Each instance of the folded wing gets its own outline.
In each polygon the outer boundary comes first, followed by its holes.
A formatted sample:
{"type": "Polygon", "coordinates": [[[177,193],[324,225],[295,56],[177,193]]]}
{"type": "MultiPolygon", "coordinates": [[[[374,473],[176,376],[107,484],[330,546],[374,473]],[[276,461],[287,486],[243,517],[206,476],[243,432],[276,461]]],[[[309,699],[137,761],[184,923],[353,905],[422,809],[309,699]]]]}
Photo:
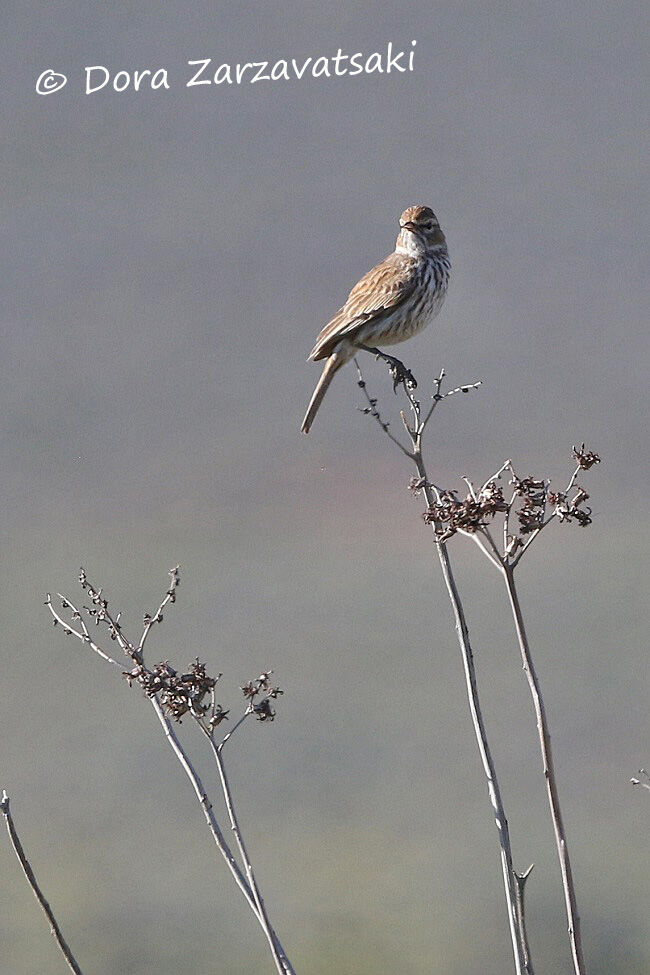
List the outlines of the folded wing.
{"type": "Polygon", "coordinates": [[[372,320],[378,322],[390,315],[412,295],[417,285],[417,262],[395,252],[370,271],[355,285],[343,306],[319,334],[309,359],[318,360],[328,357],[341,339],[347,338],[353,341],[362,327],[372,320]]]}

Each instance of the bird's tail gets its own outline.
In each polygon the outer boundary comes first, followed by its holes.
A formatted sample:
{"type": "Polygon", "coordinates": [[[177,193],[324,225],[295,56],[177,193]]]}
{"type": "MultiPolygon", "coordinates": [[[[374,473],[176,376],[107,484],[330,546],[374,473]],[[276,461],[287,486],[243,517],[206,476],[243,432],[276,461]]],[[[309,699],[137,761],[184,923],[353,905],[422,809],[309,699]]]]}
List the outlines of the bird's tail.
{"type": "Polygon", "coordinates": [[[334,352],[327,360],[310,402],[301,427],[301,431],[307,435],[312,425],[314,419],[335,373],[348,361],[349,356],[345,356],[340,352],[334,352]]]}

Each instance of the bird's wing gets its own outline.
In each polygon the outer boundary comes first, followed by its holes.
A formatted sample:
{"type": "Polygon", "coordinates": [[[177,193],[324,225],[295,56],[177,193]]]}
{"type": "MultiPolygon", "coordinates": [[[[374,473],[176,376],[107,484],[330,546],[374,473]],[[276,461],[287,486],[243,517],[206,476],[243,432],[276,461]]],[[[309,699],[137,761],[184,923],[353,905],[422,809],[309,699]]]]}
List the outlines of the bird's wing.
{"type": "Polygon", "coordinates": [[[391,313],[412,295],[417,285],[417,266],[415,261],[405,259],[403,255],[393,253],[366,274],[353,288],[344,305],[318,335],[315,346],[309,356],[309,360],[318,360],[329,356],[338,342],[344,338],[354,339],[355,333],[370,320],[377,320],[391,313]]]}

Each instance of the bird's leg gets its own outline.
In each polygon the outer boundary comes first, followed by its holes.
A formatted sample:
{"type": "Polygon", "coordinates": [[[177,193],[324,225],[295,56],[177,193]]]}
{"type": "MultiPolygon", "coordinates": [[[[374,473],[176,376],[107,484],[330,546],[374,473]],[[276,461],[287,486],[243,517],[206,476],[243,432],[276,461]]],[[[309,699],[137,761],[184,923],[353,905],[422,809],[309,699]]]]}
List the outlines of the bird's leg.
{"type": "Polygon", "coordinates": [[[396,392],[399,385],[403,385],[407,389],[414,390],[417,386],[417,382],[410,370],[406,367],[402,361],[381,351],[377,348],[360,345],[359,348],[372,354],[386,362],[393,382],[394,390],[396,392]]]}

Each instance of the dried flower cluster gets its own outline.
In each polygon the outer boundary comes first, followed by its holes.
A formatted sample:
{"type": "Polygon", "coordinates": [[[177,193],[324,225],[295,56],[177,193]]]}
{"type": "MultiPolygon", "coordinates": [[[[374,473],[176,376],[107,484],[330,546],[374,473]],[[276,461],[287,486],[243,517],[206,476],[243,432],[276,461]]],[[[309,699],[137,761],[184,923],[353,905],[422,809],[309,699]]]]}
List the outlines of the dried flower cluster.
{"type": "Polygon", "coordinates": [[[158,696],[164,711],[178,722],[189,712],[193,717],[202,718],[210,711],[209,728],[216,727],[227,718],[228,712],[214,702],[213,689],[222,675],[212,678],[207,675],[205,665],[197,657],[194,663],[190,665],[188,672],[180,675],[167,661],[156,664],[151,671],[140,662],[130,671],[126,671],[123,675],[130,685],[135,681],[141,686],[148,697],[158,696]],[[206,695],[210,695],[210,700],[205,701],[206,695]]]}
{"type": "MultiPolygon", "coordinates": [[[[599,455],[585,449],[584,443],[579,447],[573,447],[573,456],[577,465],[565,491],[550,491],[550,480],[530,476],[518,477],[509,461],[477,492],[468,480],[470,491],[463,500],[456,491],[435,489],[436,500],[423,515],[425,522],[434,526],[438,541],[443,542],[458,532],[474,535],[481,532],[489,539],[488,527],[496,514],[503,513],[505,517],[504,527],[505,551],[498,558],[504,560],[525,549],[529,541],[554,518],[563,523],[573,522],[583,528],[591,524],[591,509],[586,503],[589,499],[588,493],[575,482],[578,474],[601,462],[599,455]],[[505,472],[510,473],[511,498],[507,500],[498,482],[505,472]],[[514,522],[517,531],[512,532],[514,522]]],[[[417,496],[426,487],[433,488],[424,478],[412,478],[408,488],[417,496]]],[[[490,551],[495,552],[493,543],[490,551]]]]}
{"type": "Polygon", "coordinates": [[[545,516],[548,485],[546,481],[537,479],[530,476],[520,479],[514,474],[511,481],[514,498],[520,500],[520,505],[516,510],[516,516],[519,522],[519,535],[524,536],[539,529],[543,526],[545,516]]]}
{"type": "MultiPolygon", "coordinates": [[[[524,536],[542,528],[547,520],[547,505],[551,508],[560,522],[574,522],[583,528],[592,523],[591,509],[584,504],[589,498],[588,492],[576,485],[573,477],[571,486],[567,491],[550,492],[550,482],[534,479],[530,477],[520,480],[514,476],[512,482],[515,497],[522,500],[520,506],[515,509],[519,524],[519,535],[524,536]]],[[[590,462],[588,466],[600,462],[596,454],[588,455],[597,459],[590,462]]],[[[589,469],[581,466],[580,469],[589,469]]]]}
{"type": "Polygon", "coordinates": [[[597,453],[590,451],[586,451],[584,442],[579,448],[573,445],[573,454],[580,469],[587,470],[593,466],[600,463],[601,459],[597,453]]]}
{"type": "Polygon", "coordinates": [[[249,701],[252,711],[260,721],[274,721],[275,713],[271,706],[270,701],[278,698],[283,692],[279,687],[271,685],[270,680],[272,671],[264,672],[254,681],[250,681],[242,687],[243,696],[249,701]]]}
{"type": "MultiPolygon", "coordinates": [[[[144,663],[143,648],[152,625],[162,622],[165,605],[176,601],[176,592],[180,583],[179,567],[170,570],[171,583],[157,611],[143,616],[143,630],[139,643],[131,643],[122,631],[119,613],[113,616],[108,607],[108,600],[101,589],[93,586],[82,567],[79,577],[82,588],[90,599],[91,605],[77,609],[67,597],[60,596],[62,612],[69,611],[69,621],[54,608],[49,593],[46,601],[55,625],[61,625],[66,635],[74,635],[109,662],[116,664],[90,636],[88,621],[105,626],[112,640],[117,642],[134,666],[122,674],[130,685],[137,683],[148,697],[157,699],[164,713],[178,723],[188,714],[198,722],[205,733],[211,736],[214,729],[227,719],[230,712],[216,702],[214,689],[222,674],[212,677],[207,674],[206,665],[197,657],[185,672],[180,673],[167,661],[163,661],[150,668],[144,663]]],[[[284,692],[270,682],[272,671],[268,671],[243,686],[242,691],[247,704],[244,716],[255,715],[260,721],[272,721],[276,715],[270,703],[284,692]]]]}
{"type": "Polygon", "coordinates": [[[498,512],[507,512],[508,504],[504,498],[502,488],[492,479],[475,495],[471,493],[462,501],[454,490],[439,492],[437,503],[431,506],[423,515],[425,523],[437,525],[437,535],[440,541],[446,540],[458,531],[473,533],[487,526],[488,522],[498,512]]]}
{"type": "Polygon", "coordinates": [[[577,487],[575,494],[570,500],[566,492],[549,492],[548,501],[554,508],[560,522],[575,521],[580,527],[586,527],[592,523],[591,508],[584,504],[589,499],[589,495],[583,488],[577,487]]]}
{"type": "MultiPolygon", "coordinates": [[[[151,671],[142,663],[137,663],[134,668],[123,675],[131,685],[134,681],[140,685],[148,697],[158,696],[164,711],[177,722],[187,714],[202,721],[206,730],[211,731],[227,719],[230,712],[215,701],[214,689],[222,674],[213,678],[208,675],[204,664],[197,657],[186,673],[180,674],[166,661],[156,664],[151,671]]],[[[271,705],[270,701],[278,698],[283,692],[279,687],[270,685],[271,670],[261,674],[256,680],[247,682],[242,688],[243,696],[248,702],[248,712],[255,715],[261,721],[274,719],[276,714],[271,705]]]]}

